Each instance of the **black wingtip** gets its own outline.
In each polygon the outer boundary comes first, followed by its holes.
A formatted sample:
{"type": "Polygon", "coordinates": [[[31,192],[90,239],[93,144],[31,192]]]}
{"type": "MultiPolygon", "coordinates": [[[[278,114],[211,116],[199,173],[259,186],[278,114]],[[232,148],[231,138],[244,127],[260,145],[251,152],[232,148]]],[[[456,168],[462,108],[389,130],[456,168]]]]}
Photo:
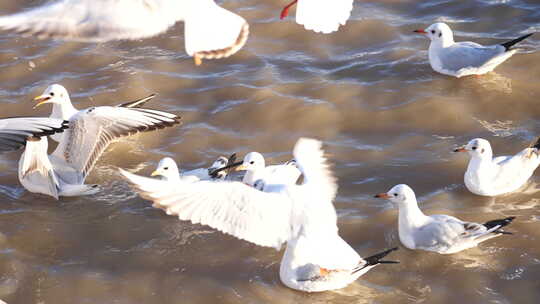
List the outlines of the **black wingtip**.
{"type": "Polygon", "coordinates": [[[395,247],[384,251],[368,257],[363,259],[366,261],[366,265],[375,265],[383,263],[398,263],[400,262],[390,261],[382,261],[382,259],[392,252],[398,250],[398,247],[395,247]]]}
{"type": "Polygon", "coordinates": [[[506,42],[501,44],[505,49],[507,51],[511,50],[511,47],[516,44],[529,37],[533,35],[535,33],[529,33],[513,40],[509,41],[506,42]]]}
{"type": "Polygon", "coordinates": [[[120,104],[119,107],[132,108],[139,108],[146,104],[149,101],[154,98],[157,94],[158,93],[152,93],[152,94],[146,97],[133,101],[120,104]]]}
{"type": "MultiPolygon", "coordinates": [[[[494,220],[484,223],[484,226],[488,228],[489,229],[493,228],[497,226],[500,226],[499,229],[508,225],[517,217],[513,216],[511,217],[506,217],[508,218],[494,220]]],[[[502,233],[502,231],[497,230],[496,232],[502,233]]]]}
{"type": "Polygon", "coordinates": [[[540,137],[539,137],[531,148],[537,148],[535,149],[540,150],[540,137]]]}

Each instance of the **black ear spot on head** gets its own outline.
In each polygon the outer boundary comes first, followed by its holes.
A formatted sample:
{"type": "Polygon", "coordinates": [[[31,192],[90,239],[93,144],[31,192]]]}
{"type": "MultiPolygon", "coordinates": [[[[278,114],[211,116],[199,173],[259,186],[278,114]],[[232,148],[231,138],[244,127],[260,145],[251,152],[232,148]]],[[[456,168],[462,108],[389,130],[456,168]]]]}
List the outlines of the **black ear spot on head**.
{"type": "Polygon", "coordinates": [[[484,153],[485,149],[483,147],[481,150],[481,153],[484,153]]]}
{"type": "Polygon", "coordinates": [[[442,31],[440,34],[439,32],[439,37],[443,36],[442,35],[442,31]]]}

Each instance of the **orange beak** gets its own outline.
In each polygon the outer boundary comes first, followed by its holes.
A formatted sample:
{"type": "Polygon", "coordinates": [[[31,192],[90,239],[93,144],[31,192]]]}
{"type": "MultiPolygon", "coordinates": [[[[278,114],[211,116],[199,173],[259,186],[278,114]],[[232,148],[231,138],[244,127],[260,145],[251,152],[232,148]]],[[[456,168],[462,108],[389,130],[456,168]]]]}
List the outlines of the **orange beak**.
{"type": "Polygon", "coordinates": [[[50,96],[46,95],[41,95],[34,98],[34,101],[38,103],[32,108],[34,109],[44,104],[48,103],[51,98],[50,96]]]}
{"type": "Polygon", "coordinates": [[[380,193],[378,194],[377,194],[373,197],[378,198],[389,199],[391,196],[386,193],[380,193]]]}
{"type": "Polygon", "coordinates": [[[459,147],[461,148],[457,148],[452,151],[454,152],[467,152],[467,150],[463,147],[459,147]]]}
{"type": "Polygon", "coordinates": [[[420,29],[412,31],[415,33],[422,34],[427,34],[427,32],[426,31],[422,29],[420,29]]]}

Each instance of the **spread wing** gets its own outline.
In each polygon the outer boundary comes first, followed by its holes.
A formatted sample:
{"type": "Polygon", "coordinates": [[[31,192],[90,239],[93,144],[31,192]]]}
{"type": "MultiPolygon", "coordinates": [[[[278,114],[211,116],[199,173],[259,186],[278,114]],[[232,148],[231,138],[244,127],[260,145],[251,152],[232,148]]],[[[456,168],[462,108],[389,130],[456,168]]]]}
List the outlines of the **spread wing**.
{"type": "Polygon", "coordinates": [[[132,186],[142,197],[152,201],[155,207],[165,210],[169,215],[177,215],[179,219],[207,225],[226,233],[261,246],[278,248],[292,236],[291,219],[291,211],[294,207],[288,195],[280,193],[270,193],[259,191],[240,182],[221,181],[223,182],[203,181],[192,183],[176,183],[173,188],[169,182],[139,176],[120,170],[132,186]]]}
{"type": "Polygon", "coordinates": [[[62,132],[67,128],[67,122],[59,119],[55,119],[40,117],[18,117],[16,118],[12,118],[0,119],[0,152],[12,151],[20,148],[24,146],[28,137],[40,137],[62,132]]]}
{"type": "Polygon", "coordinates": [[[55,167],[61,168],[66,164],[77,172],[74,176],[67,176],[57,172],[62,179],[72,184],[78,184],[82,183],[110,142],[115,139],[137,133],[150,131],[174,125],[180,123],[180,117],[165,112],[147,109],[101,106],[80,111],[72,118],[69,124],[69,128],[51,157],[55,167]]]}
{"type": "Polygon", "coordinates": [[[326,0],[299,0],[296,15],[296,22],[299,24],[304,25],[305,29],[312,30],[316,32],[326,33],[330,33],[338,30],[340,25],[345,25],[350,16],[353,6],[353,0],[334,0],[330,1],[326,0]]]}
{"type": "Polygon", "coordinates": [[[57,38],[69,40],[92,42],[103,42],[112,40],[135,39],[144,38],[156,35],[165,31],[177,21],[182,20],[185,12],[185,6],[188,1],[162,0],[63,0],[47,4],[16,14],[0,17],[0,28],[6,30],[12,30],[16,32],[41,38],[57,38]]]}
{"type": "Polygon", "coordinates": [[[313,193],[321,200],[327,201],[331,203],[335,197],[338,189],[337,182],[324,155],[324,151],[322,149],[322,143],[318,140],[306,138],[300,138],[296,144],[293,153],[295,159],[298,167],[304,176],[304,181],[303,186],[313,193]]]}

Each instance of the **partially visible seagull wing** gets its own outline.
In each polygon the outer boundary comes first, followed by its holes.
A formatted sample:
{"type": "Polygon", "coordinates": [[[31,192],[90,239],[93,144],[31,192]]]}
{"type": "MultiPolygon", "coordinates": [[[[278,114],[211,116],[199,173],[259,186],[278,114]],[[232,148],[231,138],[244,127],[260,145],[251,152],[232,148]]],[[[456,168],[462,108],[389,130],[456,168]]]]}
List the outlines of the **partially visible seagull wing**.
{"type": "Polygon", "coordinates": [[[240,50],[246,42],[249,34],[249,26],[244,18],[219,6],[212,1],[194,1],[190,13],[186,16],[185,23],[185,45],[187,54],[191,56],[195,57],[196,63],[200,65],[200,59],[215,59],[228,57],[240,50]]]}
{"type": "Polygon", "coordinates": [[[25,144],[28,137],[38,137],[50,135],[61,132],[67,128],[67,121],[56,119],[41,117],[19,117],[13,118],[0,119],[0,153],[19,149],[25,144]]]}
{"type": "Polygon", "coordinates": [[[182,3],[187,1],[154,0],[62,0],[47,4],[16,14],[0,17],[0,28],[6,30],[12,30],[16,32],[41,38],[57,38],[69,40],[93,42],[103,42],[113,40],[130,40],[150,37],[166,31],[172,25],[183,18],[182,3]]]}
{"type": "Polygon", "coordinates": [[[295,159],[298,167],[304,176],[304,181],[303,186],[307,186],[311,188],[318,198],[331,203],[335,197],[338,189],[337,182],[324,156],[324,152],[322,149],[322,143],[318,140],[306,138],[300,138],[297,142],[294,148],[293,153],[295,159]]]}
{"type": "Polygon", "coordinates": [[[21,184],[30,191],[49,195],[58,199],[58,191],[59,183],[55,175],[53,167],[47,155],[47,138],[45,137],[40,138],[34,137],[29,137],[26,146],[25,150],[20,159],[19,164],[18,173],[21,184]]]}
{"type": "Polygon", "coordinates": [[[353,0],[299,0],[297,4],[298,6],[296,12],[296,22],[299,24],[304,25],[305,29],[311,30],[327,34],[338,30],[340,25],[345,25],[350,16],[353,6],[353,0]]]}
{"type": "MultiPolygon", "coordinates": [[[[60,162],[64,162],[76,171],[78,175],[76,178],[69,178],[69,183],[74,184],[80,184],[91,170],[98,159],[112,140],[137,133],[155,130],[174,125],[180,123],[180,117],[170,113],[147,109],[101,106],[80,111],[72,118],[69,125],[70,127],[64,135],[60,143],[52,155],[56,167],[56,160],[60,162]]],[[[63,179],[68,177],[60,176],[63,179]]]]}
{"type": "Polygon", "coordinates": [[[204,181],[193,183],[179,183],[172,186],[169,182],[139,176],[120,170],[132,186],[142,197],[152,201],[155,207],[165,210],[169,215],[177,215],[179,219],[207,225],[226,233],[261,246],[273,247],[279,249],[284,242],[288,241],[292,234],[291,216],[293,204],[287,195],[279,193],[268,193],[259,191],[240,182],[222,182],[204,181]]]}
{"type": "Polygon", "coordinates": [[[479,68],[491,60],[500,55],[505,53],[504,47],[499,45],[489,46],[484,46],[471,42],[459,42],[449,47],[444,49],[445,51],[440,53],[439,56],[442,66],[445,70],[457,72],[462,69],[471,68],[479,68]]]}

